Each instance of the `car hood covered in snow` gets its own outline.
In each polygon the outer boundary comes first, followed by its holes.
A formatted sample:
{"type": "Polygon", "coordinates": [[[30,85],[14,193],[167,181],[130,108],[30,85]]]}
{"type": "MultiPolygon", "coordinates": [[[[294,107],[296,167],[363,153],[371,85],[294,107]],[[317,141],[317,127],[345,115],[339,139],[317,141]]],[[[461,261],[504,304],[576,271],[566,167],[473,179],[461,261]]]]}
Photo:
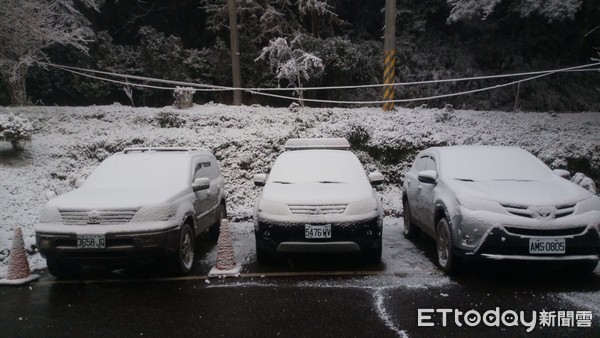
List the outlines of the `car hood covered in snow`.
{"type": "Polygon", "coordinates": [[[370,184],[361,182],[357,183],[326,183],[313,182],[309,183],[294,183],[290,184],[272,183],[267,184],[263,191],[262,198],[267,200],[280,202],[286,204],[324,205],[325,204],[346,204],[362,200],[373,198],[373,191],[370,184]]]}
{"type": "Polygon", "coordinates": [[[556,177],[556,179],[540,181],[477,181],[473,182],[469,181],[451,180],[447,182],[448,186],[455,192],[457,196],[466,196],[499,202],[503,204],[520,205],[526,206],[533,205],[537,205],[542,206],[572,204],[592,196],[590,192],[562,178],[556,177]]]}
{"type": "Polygon", "coordinates": [[[159,204],[173,201],[187,192],[191,193],[191,189],[171,188],[161,187],[159,188],[153,187],[111,188],[91,188],[81,187],[58,197],[48,202],[48,206],[53,206],[60,210],[64,210],[73,209],[78,210],[101,209],[136,209],[142,206],[159,204]]]}

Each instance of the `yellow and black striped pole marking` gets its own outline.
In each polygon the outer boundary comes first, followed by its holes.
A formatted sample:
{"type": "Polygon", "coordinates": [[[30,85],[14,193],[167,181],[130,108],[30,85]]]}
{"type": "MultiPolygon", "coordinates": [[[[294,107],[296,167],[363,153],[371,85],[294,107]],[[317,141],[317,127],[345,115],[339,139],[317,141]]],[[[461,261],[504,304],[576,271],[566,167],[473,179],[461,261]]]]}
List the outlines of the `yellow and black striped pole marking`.
{"type": "MultiPolygon", "coordinates": [[[[395,87],[392,85],[395,81],[395,49],[384,51],[385,60],[384,61],[384,84],[388,84],[391,86],[385,86],[384,90],[383,101],[395,100],[395,87]]],[[[394,102],[387,102],[383,104],[383,111],[390,111],[394,110],[394,102]]]]}

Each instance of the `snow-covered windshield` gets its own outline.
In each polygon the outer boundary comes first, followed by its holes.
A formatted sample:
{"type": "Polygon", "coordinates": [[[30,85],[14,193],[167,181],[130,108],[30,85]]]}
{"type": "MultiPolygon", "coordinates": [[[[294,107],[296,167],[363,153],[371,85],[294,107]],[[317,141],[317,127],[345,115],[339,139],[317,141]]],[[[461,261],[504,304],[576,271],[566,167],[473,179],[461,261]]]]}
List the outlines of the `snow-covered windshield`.
{"type": "Polygon", "coordinates": [[[440,155],[441,159],[440,168],[444,176],[454,179],[466,181],[499,181],[503,180],[516,181],[543,181],[552,179],[555,175],[546,165],[531,154],[521,149],[512,147],[494,147],[476,146],[470,147],[456,147],[440,148],[440,155]]]}
{"type": "Polygon", "coordinates": [[[86,180],[83,187],[88,188],[98,187],[99,188],[107,188],[118,187],[123,188],[134,187],[138,188],[143,187],[165,187],[184,186],[189,179],[188,162],[185,157],[174,154],[165,154],[160,156],[144,154],[134,154],[120,155],[121,154],[110,157],[102,162],[86,180]]]}
{"type": "Polygon", "coordinates": [[[300,150],[298,151],[288,151],[281,154],[275,162],[269,176],[269,182],[283,184],[307,183],[312,182],[336,184],[337,183],[355,183],[364,182],[369,183],[361,163],[351,151],[329,150],[300,150]]]}

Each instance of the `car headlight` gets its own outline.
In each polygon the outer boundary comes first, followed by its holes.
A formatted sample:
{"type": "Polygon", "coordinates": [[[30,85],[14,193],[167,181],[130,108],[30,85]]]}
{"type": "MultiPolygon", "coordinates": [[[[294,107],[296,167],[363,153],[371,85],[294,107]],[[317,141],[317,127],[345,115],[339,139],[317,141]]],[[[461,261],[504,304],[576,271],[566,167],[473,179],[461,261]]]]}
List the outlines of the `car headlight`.
{"type": "Polygon", "coordinates": [[[576,214],[580,214],[593,211],[600,211],[600,199],[598,196],[594,195],[582,201],[581,201],[576,204],[576,214]]]}
{"type": "Polygon", "coordinates": [[[346,215],[356,215],[369,213],[377,210],[377,202],[375,198],[366,199],[349,203],[345,211],[346,215]]]}
{"type": "Polygon", "coordinates": [[[467,209],[478,211],[485,211],[497,213],[506,213],[506,211],[498,202],[477,198],[466,196],[461,196],[457,198],[458,203],[463,207],[467,209]]]}
{"type": "Polygon", "coordinates": [[[131,220],[131,222],[148,222],[167,221],[171,219],[176,215],[177,209],[174,205],[166,203],[165,204],[161,204],[149,206],[144,206],[137,211],[131,220]]]}
{"type": "Polygon", "coordinates": [[[60,223],[62,222],[62,218],[59,212],[56,207],[50,206],[44,206],[41,211],[39,217],[39,223],[60,223]]]}
{"type": "Polygon", "coordinates": [[[258,206],[258,211],[264,213],[274,215],[290,215],[291,213],[289,208],[286,204],[265,199],[261,199],[258,206]]]}

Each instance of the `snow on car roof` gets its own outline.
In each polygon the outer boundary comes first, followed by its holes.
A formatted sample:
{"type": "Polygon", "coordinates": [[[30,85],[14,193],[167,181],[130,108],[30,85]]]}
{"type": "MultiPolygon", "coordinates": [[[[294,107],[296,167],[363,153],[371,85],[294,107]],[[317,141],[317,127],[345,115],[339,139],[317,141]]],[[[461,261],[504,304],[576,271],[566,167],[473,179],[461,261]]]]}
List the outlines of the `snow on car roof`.
{"type": "Polygon", "coordinates": [[[206,149],[201,148],[181,147],[133,147],[131,148],[127,148],[123,150],[123,153],[128,154],[128,153],[139,152],[180,152],[203,151],[209,151],[206,149]]]}
{"type": "Polygon", "coordinates": [[[433,148],[433,150],[438,152],[440,156],[440,170],[444,176],[456,179],[479,181],[500,180],[511,180],[534,181],[548,180],[556,177],[545,164],[530,153],[520,148],[504,146],[452,146],[433,148]]]}
{"type": "Polygon", "coordinates": [[[359,160],[352,152],[343,150],[314,149],[309,150],[285,152],[280,155],[275,162],[269,176],[269,182],[288,183],[305,183],[312,182],[331,183],[368,182],[365,172],[359,160]]]}
{"type": "Polygon", "coordinates": [[[287,140],[284,146],[285,150],[294,150],[317,149],[335,149],[346,150],[350,149],[350,145],[348,141],[344,138],[293,138],[287,140]]]}

